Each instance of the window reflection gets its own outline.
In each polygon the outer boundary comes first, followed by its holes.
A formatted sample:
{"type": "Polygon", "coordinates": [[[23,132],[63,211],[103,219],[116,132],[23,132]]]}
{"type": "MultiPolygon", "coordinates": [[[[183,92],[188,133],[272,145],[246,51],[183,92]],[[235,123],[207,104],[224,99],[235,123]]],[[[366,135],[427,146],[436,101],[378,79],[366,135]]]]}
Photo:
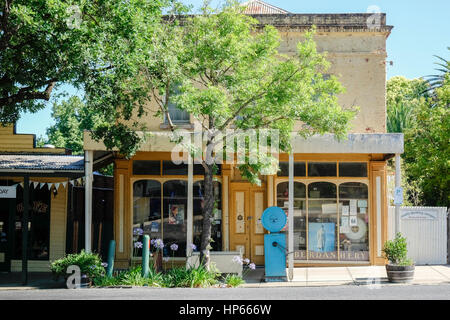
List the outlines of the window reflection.
{"type": "Polygon", "coordinates": [[[309,197],[308,204],[308,254],[310,260],[337,260],[337,238],[336,234],[337,224],[337,202],[336,185],[328,182],[311,183],[308,187],[308,193],[309,197]]]}
{"type": "MultiPolygon", "coordinates": [[[[298,182],[294,182],[294,252],[296,260],[301,260],[306,259],[306,187],[303,183],[298,182]]],[[[277,205],[285,210],[286,214],[288,214],[289,190],[289,186],[288,182],[282,182],[277,185],[277,205]]]]}
{"type": "MultiPolygon", "coordinates": [[[[149,235],[151,239],[162,238],[165,245],[163,252],[164,256],[173,257],[185,257],[186,253],[187,211],[187,181],[183,180],[170,180],[162,184],[158,181],[154,180],[139,180],[134,183],[133,188],[133,243],[133,256],[142,256],[142,249],[139,247],[144,235],[149,235]],[[177,244],[178,248],[175,252],[170,249],[171,244],[177,244]]],[[[204,186],[203,181],[198,181],[193,184],[193,242],[199,249],[202,231],[204,195],[204,186]]],[[[212,220],[212,250],[222,251],[222,236],[221,232],[222,225],[221,186],[220,182],[214,181],[214,188],[215,203],[214,212],[214,216],[212,220]]]]}
{"type": "Polygon", "coordinates": [[[344,183],[339,186],[340,216],[340,226],[339,230],[340,248],[340,257],[342,261],[369,260],[368,223],[369,223],[368,200],[368,189],[367,185],[362,183],[351,182],[349,183],[344,183]]]}

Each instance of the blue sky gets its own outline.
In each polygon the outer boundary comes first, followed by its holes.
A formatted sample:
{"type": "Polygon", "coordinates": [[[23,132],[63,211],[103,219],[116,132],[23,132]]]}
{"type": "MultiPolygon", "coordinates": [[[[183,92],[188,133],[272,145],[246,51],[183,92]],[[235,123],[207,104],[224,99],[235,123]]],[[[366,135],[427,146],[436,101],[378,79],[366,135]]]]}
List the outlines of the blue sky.
{"type": "MultiPolygon", "coordinates": [[[[393,66],[387,66],[387,79],[397,75],[413,78],[434,74],[435,63],[437,59],[432,55],[437,55],[449,59],[450,53],[446,48],[450,46],[450,0],[431,0],[427,1],[409,0],[326,0],[305,1],[299,0],[295,1],[289,0],[267,0],[267,2],[293,13],[362,13],[367,12],[367,8],[374,5],[379,7],[381,11],[387,14],[387,24],[395,26],[387,41],[387,61],[393,61],[393,66]]],[[[53,124],[51,117],[51,101],[46,108],[34,114],[23,114],[17,125],[17,133],[30,133],[45,137],[46,128],[53,124]]],[[[183,0],[187,4],[192,4],[196,9],[201,6],[203,0],[183,0]]],[[[70,86],[63,86],[58,91],[66,91],[70,94],[80,94],[70,86]]],[[[213,1],[211,6],[217,6],[221,1],[213,1]]]]}

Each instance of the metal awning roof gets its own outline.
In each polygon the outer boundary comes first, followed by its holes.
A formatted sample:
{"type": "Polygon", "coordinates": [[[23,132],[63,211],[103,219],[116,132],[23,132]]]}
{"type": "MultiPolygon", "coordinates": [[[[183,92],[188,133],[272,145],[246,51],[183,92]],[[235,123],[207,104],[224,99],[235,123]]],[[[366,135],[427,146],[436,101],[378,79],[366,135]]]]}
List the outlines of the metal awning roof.
{"type": "Polygon", "coordinates": [[[17,175],[29,175],[52,176],[60,176],[65,177],[80,176],[84,176],[84,156],[65,155],[19,154],[0,154],[0,174],[17,175]]]}

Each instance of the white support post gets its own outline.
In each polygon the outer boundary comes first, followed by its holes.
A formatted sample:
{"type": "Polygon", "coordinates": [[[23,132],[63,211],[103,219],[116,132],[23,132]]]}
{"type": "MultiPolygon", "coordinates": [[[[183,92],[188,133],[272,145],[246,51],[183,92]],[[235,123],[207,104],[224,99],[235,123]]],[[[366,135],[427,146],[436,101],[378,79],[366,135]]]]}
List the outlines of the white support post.
{"type": "Polygon", "coordinates": [[[288,211],[288,277],[291,282],[293,279],[294,255],[293,257],[294,243],[294,233],[293,235],[294,229],[294,157],[292,153],[289,156],[289,180],[288,184],[289,188],[288,199],[289,204],[288,211]]]}
{"type": "MultiPolygon", "coordinates": [[[[187,203],[187,217],[186,250],[187,257],[190,257],[192,254],[193,232],[193,160],[190,154],[188,156],[188,170],[187,203]]],[[[189,263],[189,259],[186,259],[187,263],[189,263]]]]}
{"type": "Polygon", "coordinates": [[[93,151],[85,151],[85,251],[90,254],[91,250],[92,236],[91,234],[92,226],[92,198],[93,176],[93,151]]]}
{"type": "MultiPolygon", "coordinates": [[[[395,188],[401,187],[401,161],[400,154],[395,154],[395,188]]],[[[395,204],[395,234],[396,234],[401,231],[400,224],[400,206],[399,204],[395,204]]]]}

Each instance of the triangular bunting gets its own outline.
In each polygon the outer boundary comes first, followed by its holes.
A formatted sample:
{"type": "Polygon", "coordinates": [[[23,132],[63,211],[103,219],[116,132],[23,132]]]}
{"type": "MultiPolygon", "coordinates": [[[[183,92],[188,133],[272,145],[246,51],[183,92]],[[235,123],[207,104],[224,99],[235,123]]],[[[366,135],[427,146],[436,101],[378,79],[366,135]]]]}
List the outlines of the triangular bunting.
{"type": "Polygon", "coordinates": [[[56,190],[58,190],[60,185],[60,183],[55,183],[54,185],[56,190]]]}
{"type": "Polygon", "coordinates": [[[63,187],[66,188],[67,184],[67,180],[66,182],[62,182],[63,187]]]}
{"type": "Polygon", "coordinates": [[[39,182],[32,182],[34,187],[35,190],[39,185],[39,182]]]}

